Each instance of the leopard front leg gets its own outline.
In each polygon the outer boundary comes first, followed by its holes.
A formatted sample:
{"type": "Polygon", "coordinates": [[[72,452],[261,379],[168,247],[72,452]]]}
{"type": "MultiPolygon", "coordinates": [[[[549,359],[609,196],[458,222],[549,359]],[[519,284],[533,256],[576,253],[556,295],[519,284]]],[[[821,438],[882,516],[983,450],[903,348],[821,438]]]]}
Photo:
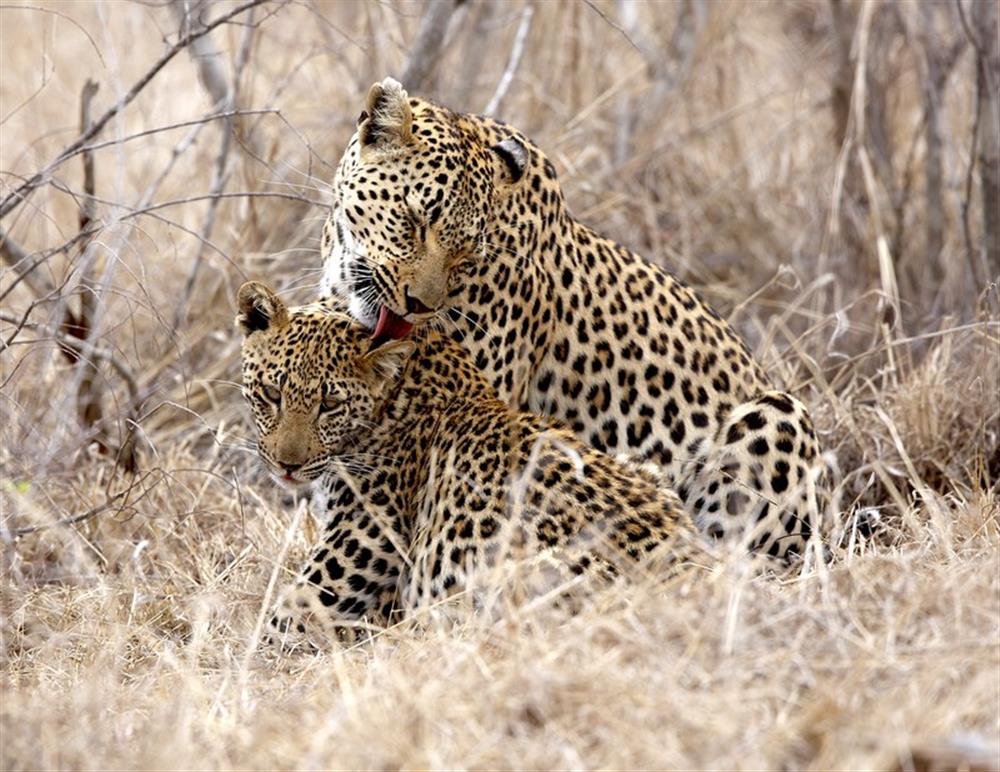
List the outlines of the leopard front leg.
{"type": "Polygon", "coordinates": [[[339,613],[325,606],[323,600],[324,594],[337,592],[331,584],[314,584],[309,578],[315,570],[312,560],[295,583],[283,589],[268,625],[267,639],[286,649],[303,649],[318,651],[328,647],[330,641],[337,640],[344,644],[351,644],[365,639],[375,632],[391,625],[399,614],[399,590],[395,583],[382,586],[375,595],[362,594],[354,603],[364,603],[363,610],[357,604],[346,612],[339,613]]]}
{"type": "Polygon", "coordinates": [[[814,428],[804,405],[786,392],[770,391],[735,407],[721,426],[714,442],[703,457],[694,463],[680,489],[686,506],[700,528],[709,535],[721,539],[742,538],[750,549],[778,558],[787,559],[802,554],[812,537],[821,538],[817,493],[822,471],[814,428]]]}
{"type": "MultiPolygon", "coordinates": [[[[396,547],[398,540],[383,523],[392,521],[361,511],[350,497],[347,506],[334,506],[319,541],[311,551],[311,556],[293,584],[282,591],[269,624],[269,638],[287,647],[324,648],[324,644],[332,638],[345,642],[353,642],[368,635],[373,629],[384,628],[393,622],[398,608],[399,586],[406,564],[396,547]]],[[[334,490],[329,500],[335,502],[334,490]]]]}

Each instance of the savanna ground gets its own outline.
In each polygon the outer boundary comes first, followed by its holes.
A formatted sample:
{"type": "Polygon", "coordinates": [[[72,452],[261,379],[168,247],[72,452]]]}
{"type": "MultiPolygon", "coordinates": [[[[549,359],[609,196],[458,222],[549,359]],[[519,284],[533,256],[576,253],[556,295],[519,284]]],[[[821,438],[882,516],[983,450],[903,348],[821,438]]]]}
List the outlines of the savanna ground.
{"type": "Polygon", "coordinates": [[[182,45],[238,3],[81,2],[0,5],[0,101],[2,546],[0,764],[3,769],[551,767],[985,769],[1000,767],[1000,295],[998,291],[996,6],[986,2],[569,2],[264,2],[182,45]],[[836,528],[830,564],[773,576],[740,554],[723,555],[717,568],[669,584],[655,580],[598,598],[569,618],[544,600],[449,626],[433,610],[354,649],[288,656],[257,644],[271,585],[294,568],[316,526],[275,488],[256,461],[237,381],[238,338],[232,328],[234,291],[247,276],[281,286],[291,300],[308,300],[317,282],[319,230],[332,173],[371,82],[386,75],[460,110],[493,112],[527,131],[554,159],[573,212],[693,283],[736,325],[772,373],[811,405],[830,467],[836,528]]]}

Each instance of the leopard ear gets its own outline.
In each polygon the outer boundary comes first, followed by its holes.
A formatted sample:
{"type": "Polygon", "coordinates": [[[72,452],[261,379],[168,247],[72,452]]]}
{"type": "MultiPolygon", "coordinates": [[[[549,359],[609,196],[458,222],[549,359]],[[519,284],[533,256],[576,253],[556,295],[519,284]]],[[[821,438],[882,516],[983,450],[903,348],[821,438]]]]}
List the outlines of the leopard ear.
{"type": "Polygon", "coordinates": [[[386,149],[401,147],[409,143],[412,137],[412,114],[407,93],[398,81],[387,77],[383,81],[373,84],[369,90],[365,110],[361,115],[358,125],[358,135],[362,147],[375,147],[386,149]]]}
{"type": "Polygon", "coordinates": [[[392,340],[379,344],[373,342],[372,347],[361,359],[363,365],[371,372],[384,381],[393,382],[399,376],[410,357],[416,349],[416,344],[410,340],[404,339],[402,340],[392,340]]]}
{"type": "Polygon", "coordinates": [[[529,160],[529,152],[523,143],[514,137],[510,137],[494,145],[490,148],[497,157],[499,174],[501,179],[508,184],[516,183],[524,176],[529,160]]]}
{"type": "Polygon", "coordinates": [[[237,327],[242,331],[245,337],[254,333],[283,326],[288,323],[289,317],[287,307],[271,288],[259,282],[251,281],[242,285],[238,294],[238,306],[239,312],[236,318],[237,327]]]}

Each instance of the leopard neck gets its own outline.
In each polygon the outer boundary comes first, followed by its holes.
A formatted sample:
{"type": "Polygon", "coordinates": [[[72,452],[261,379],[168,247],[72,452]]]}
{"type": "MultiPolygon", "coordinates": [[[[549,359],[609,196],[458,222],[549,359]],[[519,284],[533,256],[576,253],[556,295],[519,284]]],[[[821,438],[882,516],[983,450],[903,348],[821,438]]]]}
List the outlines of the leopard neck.
{"type": "Polygon", "coordinates": [[[375,417],[373,429],[367,436],[364,450],[383,460],[384,464],[410,473],[400,475],[399,482],[403,510],[411,515],[421,509],[434,461],[433,448],[449,409],[457,409],[463,412],[477,410],[471,402],[494,403],[495,394],[462,347],[434,331],[417,331],[416,336],[417,346],[375,417]]]}
{"type": "Polygon", "coordinates": [[[453,341],[434,331],[428,330],[415,333],[416,348],[387,396],[379,413],[376,424],[381,435],[393,442],[422,443],[431,439],[428,435],[443,412],[457,400],[490,400],[495,398],[495,393],[464,349],[453,341]]]}

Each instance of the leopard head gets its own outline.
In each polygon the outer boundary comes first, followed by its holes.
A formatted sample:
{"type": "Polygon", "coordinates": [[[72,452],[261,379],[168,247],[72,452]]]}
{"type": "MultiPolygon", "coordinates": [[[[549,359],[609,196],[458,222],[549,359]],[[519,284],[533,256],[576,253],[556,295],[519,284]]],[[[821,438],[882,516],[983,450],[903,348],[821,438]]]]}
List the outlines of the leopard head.
{"type": "Polygon", "coordinates": [[[414,323],[425,321],[444,308],[486,256],[484,246],[495,227],[495,212],[522,184],[533,152],[524,138],[500,124],[491,123],[495,130],[485,131],[483,120],[461,115],[421,99],[411,99],[399,83],[388,78],[372,86],[356,129],[340,164],[333,186],[334,204],[324,228],[322,248],[326,264],[324,282],[327,291],[343,299],[354,317],[386,337],[402,337],[414,323]]]}
{"type": "Polygon", "coordinates": [[[258,436],[259,454],[277,480],[292,488],[314,482],[338,457],[347,461],[363,434],[370,431],[395,381],[415,346],[411,341],[393,341],[374,348],[368,331],[329,302],[288,308],[272,289],[258,282],[248,282],[239,291],[236,323],[243,335],[242,352],[243,393],[250,406],[258,436]]]}

